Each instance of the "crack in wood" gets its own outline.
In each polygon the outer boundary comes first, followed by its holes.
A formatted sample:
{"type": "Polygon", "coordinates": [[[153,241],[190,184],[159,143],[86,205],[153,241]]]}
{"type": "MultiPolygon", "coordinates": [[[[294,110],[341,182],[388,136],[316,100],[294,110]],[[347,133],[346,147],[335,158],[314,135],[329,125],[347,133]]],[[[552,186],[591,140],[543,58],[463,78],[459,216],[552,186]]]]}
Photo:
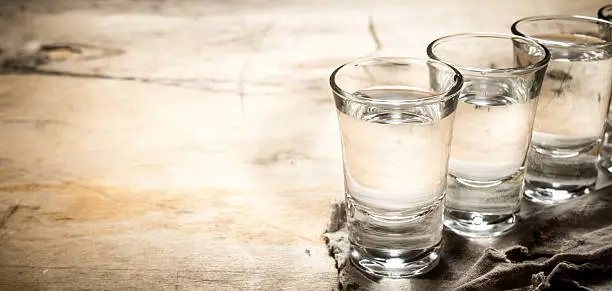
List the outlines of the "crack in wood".
{"type": "Polygon", "coordinates": [[[10,206],[6,212],[0,220],[0,228],[4,228],[6,224],[9,220],[16,212],[18,209],[20,205],[17,203],[11,206],[10,206]]]}
{"type": "Polygon", "coordinates": [[[47,119],[36,119],[14,118],[4,118],[0,117],[0,121],[3,123],[12,124],[28,124],[33,125],[37,128],[42,128],[47,126],[48,125],[60,125],[65,126],[70,124],[64,122],[55,120],[47,119]]]}
{"type": "MultiPolygon", "coordinates": [[[[378,36],[376,28],[373,20],[373,16],[371,15],[369,16],[368,25],[368,30],[369,34],[373,41],[375,45],[375,49],[370,53],[366,56],[369,57],[373,56],[382,48],[382,44],[378,36]]],[[[368,76],[369,79],[371,84],[375,84],[376,83],[376,79],[374,75],[369,69],[367,66],[363,66],[363,69],[368,76]]]]}
{"type": "Polygon", "coordinates": [[[261,223],[266,225],[270,227],[280,231],[302,239],[310,242],[317,243],[319,243],[307,237],[301,235],[292,231],[285,229],[269,223],[265,221],[260,221],[261,223]]]}
{"type": "Polygon", "coordinates": [[[377,34],[375,26],[372,15],[370,15],[369,18],[368,27],[369,33],[373,40],[375,44],[375,49],[373,53],[372,54],[382,49],[382,44],[377,34]]]}
{"type": "Polygon", "coordinates": [[[227,92],[229,91],[217,90],[214,86],[205,84],[208,83],[234,82],[232,80],[221,81],[213,79],[183,78],[155,78],[135,77],[127,76],[125,77],[99,73],[80,73],[42,68],[40,67],[53,62],[59,62],[71,58],[76,58],[80,60],[89,60],[103,58],[123,54],[123,50],[115,48],[101,47],[86,44],[70,43],[54,43],[50,44],[42,44],[35,52],[28,54],[15,56],[4,59],[0,67],[0,75],[34,75],[64,77],[77,78],[102,79],[122,81],[133,81],[137,82],[158,84],[163,86],[180,87],[194,89],[209,92],[227,92]]]}
{"type": "Polygon", "coordinates": [[[46,54],[49,62],[56,62],[71,59],[92,60],[104,58],[120,55],[124,53],[122,49],[107,47],[103,47],[94,45],[77,43],[51,43],[49,44],[42,44],[39,49],[39,52],[46,54]]]}
{"type": "MultiPolygon", "coordinates": [[[[153,268],[137,267],[121,268],[86,266],[68,265],[70,266],[31,265],[27,264],[0,264],[0,268],[28,269],[55,270],[82,270],[106,272],[112,272],[116,271],[119,272],[128,271],[151,272],[161,272],[165,273],[169,270],[165,268],[153,268]]],[[[180,269],[180,275],[189,275],[193,274],[198,275],[202,273],[211,273],[215,274],[218,273],[231,275],[230,274],[244,275],[247,271],[241,270],[230,270],[224,269],[200,270],[180,269]]],[[[256,273],[259,271],[265,273],[265,270],[249,270],[248,273],[256,273]]]]}
{"type": "Polygon", "coordinates": [[[70,182],[72,181],[67,181],[62,183],[63,185],[68,186],[75,186],[83,188],[90,191],[92,193],[99,195],[99,196],[107,199],[117,203],[120,202],[115,198],[113,197],[101,188],[88,186],[80,183],[70,182]]]}
{"type": "Polygon", "coordinates": [[[46,76],[65,77],[91,79],[98,79],[122,81],[131,81],[150,84],[155,84],[165,86],[186,88],[209,92],[226,92],[228,91],[218,90],[210,86],[189,85],[196,83],[222,83],[222,80],[210,79],[182,78],[149,78],[126,76],[125,77],[94,73],[91,74],[42,69],[38,68],[20,67],[22,68],[12,68],[9,70],[0,71],[0,76],[5,75],[20,75],[31,76],[33,75],[46,76]]]}

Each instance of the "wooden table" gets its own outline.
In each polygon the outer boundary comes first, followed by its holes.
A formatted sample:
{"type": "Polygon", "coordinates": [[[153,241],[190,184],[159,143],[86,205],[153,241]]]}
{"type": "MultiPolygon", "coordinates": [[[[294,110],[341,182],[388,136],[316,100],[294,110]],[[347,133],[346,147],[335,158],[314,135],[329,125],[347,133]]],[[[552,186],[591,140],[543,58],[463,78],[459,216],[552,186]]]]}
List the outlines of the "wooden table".
{"type": "Polygon", "coordinates": [[[208,290],[261,289],[329,290],[337,288],[337,272],[321,237],[329,217],[329,202],[343,197],[340,148],[335,113],[327,81],[332,69],[348,60],[369,55],[407,55],[423,57],[427,42],[445,34],[469,31],[509,31],[510,24],[518,18],[536,14],[592,14],[607,1],[395,1],[173,1],[12,1],[0,2],[0,45],[5,66],[0,84],[0,290],[141,289],[204,289],[208,290]]]}

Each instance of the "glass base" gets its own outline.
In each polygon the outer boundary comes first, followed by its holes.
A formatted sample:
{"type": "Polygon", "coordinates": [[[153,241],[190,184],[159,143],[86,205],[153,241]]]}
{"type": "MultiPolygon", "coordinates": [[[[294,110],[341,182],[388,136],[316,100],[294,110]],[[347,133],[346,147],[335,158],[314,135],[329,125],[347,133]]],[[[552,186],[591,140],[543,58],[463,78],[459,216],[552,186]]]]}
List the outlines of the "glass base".
{"type": "Polygon", "coordinates": [[[598,173],[597,169],[599,148],[600,142],[597,140],[589,144],[577,148],[552,150],[548,148],[536,146],[532,143],[531,149],[528,154],[527,165],[527,169],[525,177],[524,197],[533,202],[548,205],[554,205],[570,201],[577,197],[590,192],[594,189],[597,179],[598,173]]]}
{"type": "Polygon", "coordinates": [[[519,216],[515,213],[509,214],[484,214],[476,212],[471,212],[461,211],[445,208],[444,224],[448,229],[462,236],[479,238],[492,237],[496,237],[510,232],[517,224],[519,220],[519,216]]]}
{"type": "Polygon", "coordinates": [[[546,183],[531,181],[525,181],[525,188],[524,197],[528,200],[537,203],[549,205],[561,204],[572,200],[583,195],[591,192],[595,184],[583,185],[573,185],[565,187],[560,187],[551,183],[546,183]]]}
{"type": "Polygon", "coordinates": [[[431,270],[437,266],[440,258],[440,243],[428,249],[407,252],[404,250],[363,248],[352,243],[349,256],[352,264],[359,270],[368,274],[379,277],[392,278],[409,278],[423,274],[431,270]]]}

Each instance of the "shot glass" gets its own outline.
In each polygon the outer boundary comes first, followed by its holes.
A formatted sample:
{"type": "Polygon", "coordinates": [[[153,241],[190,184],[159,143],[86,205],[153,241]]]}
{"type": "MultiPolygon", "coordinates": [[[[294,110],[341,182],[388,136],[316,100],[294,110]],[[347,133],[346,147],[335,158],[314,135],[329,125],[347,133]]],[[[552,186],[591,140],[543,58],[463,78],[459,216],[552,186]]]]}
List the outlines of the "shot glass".
{"type": "Polygon", "coordinates": [[[447,166],[452,128],[459,90],[462,84],[462,77],[453,67],[437,61],[408,58],[367,58],[348,63],[338,68],[331,74],[330,82],[337,110],[342,144],[344,177],[350,247],[350,259],[357,269],[381,277],[402,278],[422,274],[435,267],[439,259],[439,248],[443,226],[442,222],[443,200],[445,194],[447,166]]]}
{"type": "MultiPolygon", "coordinates": [[[[600,148],[599,164],[602,169],[612,175],[612,108],[610,108],[608,112],[604,133],[601,149],[600,148]]],[[[607,5],[600,8],[597,13],[599,19],[602,19],[608,21],[612,21],[612,5],[607,5]]]]}
{"type": "Polygon", "coordinates": [[[542,82],[550,56],[546,48],[534,41],[509,34],[481,33],[466,33],[442,37],[429,44],[427,51],[430,58],[444,62],[458,69],[464,79],[457,106],[450,153],[447,194],[445,203],[444,224],[451,230],[461,235],[473,237],[493,237],[508,232],[517,223],[524,176],[524,164],[530,141],[534,117],[542,82]]]}
{"type": "Polygon", "coordinates": [[[537,41],[547,47],[552,55],[543,84],[534,124],[531,148],[528,155],[527,164],[525,197],[535,202],[547,204],[561,203],[591,191],[595,185],[597,177],[597,163],[600,144],[609,107],[612,82],[612,60],[611,23],[607,21],[589,17],[577,16],[538,16],[521,19],[512,25],[512,32],[516,35],[524,36],[537,41]]]}

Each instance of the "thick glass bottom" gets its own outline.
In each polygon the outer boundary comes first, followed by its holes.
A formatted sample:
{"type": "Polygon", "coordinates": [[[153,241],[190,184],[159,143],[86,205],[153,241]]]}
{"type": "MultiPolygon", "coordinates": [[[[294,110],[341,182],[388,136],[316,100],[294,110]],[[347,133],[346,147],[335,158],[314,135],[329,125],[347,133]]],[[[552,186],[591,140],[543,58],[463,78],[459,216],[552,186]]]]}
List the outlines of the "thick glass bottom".
{"type": "Polygon", "coordinates": [[[558,183],[553,182],[549,183],[545,182],[529,181],[529,180],[525,182],[525,188],[524,197],[532,202],[549,205],[560,204],[574,199],[592,191],[595,185],[595,181],[586,180],[581,183],[578,182],[567,185],[561,185],[558,183]]]}
{"type": "Polygon", "coordinates": [[[549,149],[532,146],[528,154],[527,167],[525,178],[525,187],[524,194],[525,198],[533,202],[542,204],[551,205],[563,203],[590,192],[594,189],[598,174],[597,169],[599,146],[599,141],[595,141],[589,145],[574,149],[556,150],[554,151],[549,149]]]}
{"type": "Polygon", "coordinates": [[[430,248],[426,249],[406,251],[398,249],[365,248],[351,243],[350,258],[352,264],[359,270],[368,274],[379,277],[392,278],[407,278],[417,276],[425,273],[433,269],[438,264],[440,257],[440,243],[430,248]]]}
{"type": "Polygon", "coordinates": [[[347,193],[347,213],[349,236],[349,240],[351,244],[350,257],[355,267],[364,272],[378,277],[397,278],[406,278],[425,273],[434,267],[439,257],[439,247],[442,236],[443,194],[432,201],[410,209],[389,210],[361,205],[347,193]]]}
{"type": "Polygon", "coordinates": [[[523,189],[523,169],[519,169],[514,174],[489,181],[478,181],[468,180],[449,173],[448,178],[448,195],[445,203],[444,218],[444,224],[446,228],[460,235],[468,237],[494,237],[502,235],[510,231],[516,224],[518,218],[515,214],[519,211],[521,194],[523,189]]]}
{"type": "Polygon", "coordinates": [[[519,217],[516,213],[504,214],[484,214],[477,212],[462,211],[446,208],[444,213],[444,225],[450,230],[460,235],[468,237],[476,237],[480,238],[487,237],[496,237],[510,232],[517,224],[519,217]]]}

